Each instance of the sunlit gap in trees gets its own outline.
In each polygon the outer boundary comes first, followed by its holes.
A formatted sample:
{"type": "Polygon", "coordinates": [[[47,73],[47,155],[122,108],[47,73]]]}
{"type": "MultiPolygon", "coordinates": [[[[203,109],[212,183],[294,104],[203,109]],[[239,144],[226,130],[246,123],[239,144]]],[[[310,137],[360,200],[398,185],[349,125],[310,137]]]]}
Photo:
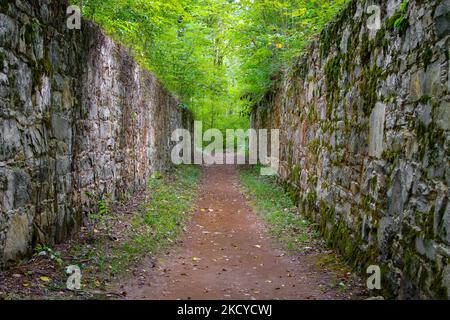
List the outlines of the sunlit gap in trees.
{"type": "Polygon", "coordinates": [[[116,40],[128,47],[138,61],[157,76],[168,90],[177,96],[185,107],[192,111],[196,119],[204,122],[204,131],[214,127],[220,130],[238,128],[245,129],[249,127],[249,114],[253,106],[259,104],[274,82],[278,80],[282,71],[288,71],[311,39],[316,36],[327,22],[347,4],[348,0],[157,0],[75,0],[71,2],[81,6],[85,18],[93,20],[99,24],[116,40]]]}

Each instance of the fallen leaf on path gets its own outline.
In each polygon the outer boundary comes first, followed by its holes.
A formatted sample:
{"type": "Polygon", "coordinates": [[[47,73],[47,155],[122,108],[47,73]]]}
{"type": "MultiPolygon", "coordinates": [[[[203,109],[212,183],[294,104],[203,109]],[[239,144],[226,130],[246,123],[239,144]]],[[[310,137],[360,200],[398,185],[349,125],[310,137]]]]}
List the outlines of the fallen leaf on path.
{"type": "Polygon", "coordinates": [[[195,261],[200,261],[201,259],[197,257],[193,256],[195,257],[192,257],[192,260],[195,261]]]}
{"type": "Polygon", "coordinates": [[[50,278],[46,276],[41,276],[39,279],[44,282],[49,282],[50,280],[50,278]]]}

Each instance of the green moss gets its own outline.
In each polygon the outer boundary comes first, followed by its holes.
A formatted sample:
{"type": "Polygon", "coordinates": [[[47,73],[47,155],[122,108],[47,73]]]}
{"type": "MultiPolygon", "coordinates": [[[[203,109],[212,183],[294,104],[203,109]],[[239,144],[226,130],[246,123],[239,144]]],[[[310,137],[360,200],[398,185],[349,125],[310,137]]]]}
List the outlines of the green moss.
{"type": "Polygon", "coordinates": [[[422,104],[427,104],[432,98],[433,97],[426,95],[424,95],[417,101],[422,104]]]}
{"type": "Polygon", "coordinates": [[[40,29],[40,21],[38,19],[34,18],[33,17],[31,25],[32,29],[34,32],[38,32],[40,29]]]}
{"type": "Polygon", "coordinates": [[[25,40],[27,45],[31,45],[32,44],[33,36],[33,26],[30,24],[29,24],[25,26],[25,34],[24,32],[25,40]]]}
{"type": "Polygon", "coordinates": [[[387,50],[389,45],[389,40],[386,36],[386,31],[387,31],[386,27],[383,27],[379,29],[376,35],[374,42],[374,46],[377,47],[382,48],[385,50],[387,50]]]}
{"type": "Polygon", "coordinates": [[[32,71],[32,80],[33,88],[40,87],[41,83],[42,75],[51,76],[53,73],[53,67],[50,61],[46,59],[40,59],[34,67],[32,71]]]}
{"type": "Polygon", "coordinates": [[[317,113],[314,106],[311,106],[309,109],[308,116],[308,120],[311,122],[315,122],[317,119],[318,118],[317,113]]]}
{"type": "MultiPolygon", "coordinates": [[[[403,271],[405,279],[409,280],[412,282],[417,283],[417,287],[421,292],[425,292],[435,299],[448,299],[448,293],[446,288],[442,284],[442,273],[436,261],[427,261],[426,266],[421,267],[423,264],[422,260],[418,257],[417,253],[410,249],[406,249],[404,253],[403,264],[403,271]],[[420,274],[417,270],[421,270],[420,274]]],[[[415,236],[409,239],[405,239],[405,243],[414,243],[415,239],[415,236]]],[[[443,265],[447,264],[447,259],[444,257],[443,265]]]]}
{"type": "Polygon", "coordinates": [[[445,134],[445,133],[443,129],[436,127],[436,126],[435,122],[431,123],[429,127],[428,144],[430,148],[431,154],[431,163],[438,165],[440,164],[438,163],[434,163],[436,162],[438,158],[437,156],[440,151],[444,149],[445,139],[446,141],[445,134]]]}
{"type": "Polygon", "coordinates": [[[431,266],[431,272],[432,276],[430,277],[431,279],[430,290],[436,300],[447,300],[448,298],[448,293],[447,288],[442,285],[443,281],[443,276],[442,271],[440,271],[438,266],[436,262],[434,262],[431,266]]]}
{"type": "Polygon", "coordinates": [[[432,165],[436,160],[437,162],[437,157],[445,142],[445,135],[444,131],[440,128],[433,122],[427,127],[421,121],[417,120],[415,129],[417,137],[419,141],[419,151],[420,159],[423,159],[427,150],[429,151],[430,155],[430,161],[432,165]]]}
{"type": "Polygon", "coordinates": [[[407,17],[405,16],[400,16],[396,21],[395,19],[394,26],[397,30],[398,29],[400,35],[404,35],[405,34],[407,29],[409,26],[409,22],[407,17]]]}
{"type": "Polygon", "coordinates": [[[287,96],[289,99],[292,98],[293,94],[293,86],[289,86],[287,92],[287,96]]]}
{"type": "Polygon", "coordinates": [[[308,65],[306,62],[306,58],[304,57],[302,57],[300,61],[296,62],[292,70],[292,76],[298,78],[304,79],[306,76],[308,72],[308,65]]]}
{"type": "Polygon", "coordinates": [[[12,3],[12,0],[0,0],[0,6],[4,8],[6,8],[5,12],[8,8],[8,6],[11,1],[12,3]]]}
{"type": "Polygon", "coordinates": [[[427,68],[431,61],[433,56],[433,52],[431,48],[427,45],[425,45],[420,55],[420,57],[424,65],[424,69],[427,70],[427,68]]]}
{"type": "Polygon", "coordinates": [[[6,54],[2,52],[0,52],[0,70],[2,70],[4,65],[4,61],[6,60],[6,54]]]}
{"type": "Polygon", "coordinates": [[[334,21],[323,30],[320,36],[320,49],[321,57],[322,59],[326,57],[329,53],[329,52],[333,45],[337,45],[336,44],[339,39],[336,35],[338,31],[338,22],[334,21]]]}
{"type": "Polygon", "coordinates": [[[434,230],[434,209],[435,207],[433,206],[430,211],[425,217],[424,224],[424,228],[423,228],[425,233],[424,234],[426,238],[430,238],[431,239],[435,237],[434,230]]]}
{"type": "Polygon", "coordinates": [[[51,128],[52,126],[51,121],[51,117],[49,113],[45,113],[44,115],[43,113],[42,121],[43,125],[47,128],[51,128]]]}
{"type": "MultiPolygon", "coordinates": [[[[347,49],[347,53],[342,55],[343,57],[343,70],[347,71],[348,74],[354,73],[353,72],[355,65],[355,49],[358,45],[358,39],[354,39],[351,37],[349,37],[347,49]]],[[[346,92],[348,92],[351,86],[352,85],[348,82],[346,85],[346,92]]]]}
{"type": "Polygon", "coordinates": [[[312,191],[307,194],[307,200],[308,204],[310,207],[314,207],[316,205],[317,195],[314,191],[312,191]]]}
{"type": "Polygon", "coordinates": [[[371,209],[370,210],[371,198],[369,196],[365,195],[363,196],[362,197],[361,207],[365,212],[369,212],[371,209]]]}
{"type": "Polygon", "coordinates": [[[317,159],[319,154],[320,144],[320,140],[318,139],[313,139],[308,145],[308,153],[313,156],[317,159]]]}
{"type": "Polygon", "coordinates": [[[39,66],[40,71],[44,73],[45,75],[49,76],[53,74],[53,67],[51,63],[48,59],[41,59],[38,64],[39,66]]]}
{"type": "Polygon", "coordinates": [[[318,224],[318,229],[321,234],[326,240],[330,241],[330,246],[332,246],[333,245],[332,240],[329,236],[327,228],[327,221],[332,221],[334,216],[334,208],[328,205],[325,201],[321,200],[320,199],[319,208],[319,214],[320,220],[318,224]]]}
{"type": "Polygon", "coordinates": [[[324,133],[325,133],[333,130],[331,121],[322,121],[321,124],[321,128],[324,133]]]}
{"type": "Polygon", "coordinates": [[[300,177],[300,173],[301,169],[300,166],[296,165],[294,167],[293,165],[291,172],[292,180],[293,182],[297,182],[298,181],[300,177]]]}
{"type": "Polygon", "coordinates": [[[363,99],[363,103],[362,106],[364,115],[368,117],[371,113],[373,108],[378,100],[377,91],[377,87],[378,81],[382,75],[382,69],[376,66],[372,67],[374,68],[368,69],[363,69],[362,76],[359,88],[360,89],[360,93],[363,99]]]}
{"type": "Polygon", "coordinates": [[[312,171],[310,171],[310,173],[308,175],[308,184],[315,187],[316,186],[318,182],[318,178],[316,174],[312,171]]]}
{"type": "Polygon", "coordinates": [[[382,46],[386,35],[386,31],[385,27],[383,27],[378,30],[375,38],[375,42],[376,46],[382,46]]]}
{"type": "Polygon", "coordinates": [[[335,56],[329,60],[325,67],[325,72],[327,91],[327,118],[330,119],[331,117],[333,108],[336,103],[337,105],[338,93],[339,95],[338,84],[339,76],[341,68],[341,56],[335,56]]]}
{"type": "Polygon", "coordinates": [[[33,88],[40,87],[41,83],[41,75],[39,71],[35,69],[33,69],[32,72],[32,82],[33,88]]]}
{"type": "Polygon", "coordinates": [[[382,157],[389,165],[394,166],[395,166],[398,156],[399,156],[398,153],[390,150],[384,150],[382,154],[382,157]]]}
{"type": "Polygon", "coordinates": [[[401,13],[398,11],[397,10],[388,20],[387,18],[386,25],[386,29],[389,31],[393,31],[395,30],[395,26],[394,25],[396,20],[400,18],[401,17],[401,13]]]}
{"type": "Polygon", "coordinates": [[[376,189],[377,184],[378,180],[377,176],[375,176],[371,178],[370,183],[370,187],[372,191],[375,191],[376,189]]]}
{"type": "Polygon", "coordinates": [[[368,265],[376,263],[379,255],[378,249],[374,246],[369,247],[364,250],[361,250],[360,245],[362,243],[362,239],[358,236],[354,234],[353,230],[349,229],[343,221],[335,222],[335,215],[334,210],[321,201],[321,212],[322,220],[319,227],[321,233],[327,241],[327,242],[330,247],[338,249],[344,257],[346,261],[352,264],[354,268],[355,268],[362,272],[366,269],[368,265]],[[329,231],[327,228],[327,221],[333,222],[329,231]]]}
{"type": "Polygon", "coordinates": [[[395,12],[393,16],[392,16],[387,20],[386,25],[387,30],[391,31],[398,30],[398,31],[400,35],[404,35],[409,26],[408,18],[407,13],[408,1],[404,0],[401,5],[399,9],[395,12]]]}
{"type": "Polygon", "coordinates": [[[361,44],[360,49],[360,54],[361,62],[363,66],[369,64],[372,52],[372,48],[373,46],[370,40],[369,39],[368,33],[364,33],[363,35],[361,44]]]}

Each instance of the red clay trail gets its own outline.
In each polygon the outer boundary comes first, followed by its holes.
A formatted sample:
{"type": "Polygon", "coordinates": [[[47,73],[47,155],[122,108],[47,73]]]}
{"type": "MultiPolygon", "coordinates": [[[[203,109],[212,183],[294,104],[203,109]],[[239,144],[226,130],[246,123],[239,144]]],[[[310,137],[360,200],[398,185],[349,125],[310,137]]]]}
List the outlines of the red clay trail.
{"type": "Polygon", "coordinates": [[[146,280],[131,278],[121,283],[121,290],[127,292],[127,299],[184,299],[258,299],[347,299],[349,295],[328,287],[336,275],[320,269],[316,264],[317,257],[305,256],[293,257],[284,253],[265,232],[265,226],[248,205],[240,190],[238,169],[231,165],[204,166],[199,196],[196,203],[195,212],[181,241],[164,255],[160,256],[153,268],[148,264],[141,267],[147,270],[146,280]]]}

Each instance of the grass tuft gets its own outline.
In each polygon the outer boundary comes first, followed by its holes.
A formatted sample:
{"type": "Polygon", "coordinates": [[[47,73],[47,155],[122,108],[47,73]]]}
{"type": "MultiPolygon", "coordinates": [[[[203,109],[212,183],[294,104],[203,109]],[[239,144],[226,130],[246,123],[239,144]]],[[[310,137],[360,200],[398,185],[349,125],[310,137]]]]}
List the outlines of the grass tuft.
{"type": "Polygon", "coordinates": [[[263,218],[267,225],[269,233],[275,238],[289,251],[293,253],[304,252],[309,250],[316,245],[319,240],[318,234],[314,229],[314,225],[297,213],[297,209],[288,193],[280,186],[276,183],[276,178],[272,176],[263,176],[259,175],[260,167],[257,166],[240,170],[241,181],[244,188],[244,192],[249,198],[256,212],[263,218]]]}
{"type": "Polygon", "coordinates": [[[102,203],[102,213],[94,216],[102,221],[96,221],[92,244],[77,244],[73,249],[74,263],[81,265],[84,282],[92,282],[92,287],[104,289],[106,284],[113,278],[122,275],[138,264],[146,257],[152,258],[155,254],[164,249],[174,242],[183,230],[186,223],[191,217],[192,206],[197,192],[197,188],[200,177],[200,169],[195,166],[179,166],[171,176],[164,177],[157,175],[152,176],[149,181],[145,196],[135,212],[120,213],[102,203]]]}

